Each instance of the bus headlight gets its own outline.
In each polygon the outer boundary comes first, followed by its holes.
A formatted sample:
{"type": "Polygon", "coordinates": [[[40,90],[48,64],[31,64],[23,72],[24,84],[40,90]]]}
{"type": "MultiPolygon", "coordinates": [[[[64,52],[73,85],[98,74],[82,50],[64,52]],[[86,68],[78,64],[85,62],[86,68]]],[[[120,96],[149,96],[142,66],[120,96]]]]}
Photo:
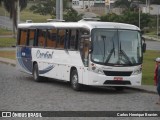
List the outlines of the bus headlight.
{"type": "Polygon", "coordinates": [[[93,63],[91,63],[91,71],[92,71],[99,74],[104,74],[103,70],[99,67],[98,67],[93,63]]]}
{"type": "Polygon", "coordinates": [[[100,74],[104,74],[103,70],[101,68],[97,68],[93,70],[92,68],[93,73],[94,72],[100,74]]]}
{"type": "Polygon", "coordinates": [[[142,68],[140,67],[136,69],[135,69],[132,74],[132,75],[136,75],[141,73],[142,72],[142,68]]]}

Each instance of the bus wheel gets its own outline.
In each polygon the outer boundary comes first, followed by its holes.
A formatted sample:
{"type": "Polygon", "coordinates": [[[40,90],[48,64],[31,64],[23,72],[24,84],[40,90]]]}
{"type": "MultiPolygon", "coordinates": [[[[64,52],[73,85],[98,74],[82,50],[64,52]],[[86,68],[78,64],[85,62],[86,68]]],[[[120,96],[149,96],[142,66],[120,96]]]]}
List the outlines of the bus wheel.
{"type": "Polygon", "coordinates": [[[118,91],[123,91],[124,89],[124,87],[118,86],[114,88],[118,91]]]}
{"type": "Polygon", "coordinates": [[[42,79],[39,75],[38,68],[38,64],[36,64],[38,63],[34,64],[33,71],[33,77],[36,82],[38,82],[42,81],[42,79]]]}
{"type": "Polygon", "coordinates": [[[78,81],[78,74],[76,69],[74,69],[73,71],[72,69],[71,76],[71,86],[74,90],[78,91],[81,90],[81,84],[78,83],[79,79],[78,81]]]}

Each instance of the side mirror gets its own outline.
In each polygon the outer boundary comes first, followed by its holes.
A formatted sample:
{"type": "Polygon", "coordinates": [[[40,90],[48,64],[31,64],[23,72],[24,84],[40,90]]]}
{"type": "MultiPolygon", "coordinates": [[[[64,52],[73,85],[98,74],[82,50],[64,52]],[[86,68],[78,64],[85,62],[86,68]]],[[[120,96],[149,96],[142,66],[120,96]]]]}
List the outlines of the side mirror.
{"type": "Polygon", "coordinates": [[[145,53],[146,51],[146,47],[145,38],[143,36],[142,39],[144,42],[142,46],[142,52],[145,53]]]}
{"type": "Polygon", "coordinates": [[[143,53],[147,52],[146,51],[146,43],[143,43],[142,48],[143,53]]]}
{"type": "Polygon", "coordinates": [[[144,34],[144,30],[142,30],[141,33],[142,36],[144,34]]]}

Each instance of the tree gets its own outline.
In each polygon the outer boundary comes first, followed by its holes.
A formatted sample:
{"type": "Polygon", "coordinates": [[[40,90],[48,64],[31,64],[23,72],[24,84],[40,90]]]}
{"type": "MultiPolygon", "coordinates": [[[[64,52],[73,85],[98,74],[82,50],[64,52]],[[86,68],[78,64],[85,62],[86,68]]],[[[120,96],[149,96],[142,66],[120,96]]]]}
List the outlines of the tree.
{"type": "Polygon", "coordinates": [[[1,5],[3,0],[0,0],[0,5],[1,5]]]}
{"type": "MultiPolygon", "coordinates": [[[[18,0],[0,0],[1,5],[2,3],[3,2],[5,9],[9,12],[11,20],[12,19],[13,19],[13,23],[16,28],[17,26],[17,2],[18,0]]],[[[29,0],[20,0],[19,1],[20,10],[23,10],[27,5],[27,1],[29,0]]]]}
{"type": "Polygon", "coordinates": [[[154,4],[159,4],[160,6],[160,0],[151,0],[151,3],[154,4]]]}
{"type": "Polygon", "coordinates": [[[83,14],[78,14],[78,12],[72,8],[71,8],[67,10],[66,14],[64,14],[64,20],[68,22],[76,22],[82,19],[83,14]]]}
{"type": "MultiPolygon", "coordinates": [[[[138,26],[139,26],[139,13],[137,12],[128,11],[124,12],[122,15],[118,15],[111,13],[113,14],[108,14],[104,16],[102,16],[100,17],[101,21],[114,22],[118,22],[132,24],[138,26]]],[[[141,29],[143,29],[145,27],[149,26],[149,24],[151,20],[151,16],[148,14],[141,13],[141,29]]]]}
{"type": "MultiPolygon", "coordinates": [[[[10,15],[10,19],[14,20],[13,21],[13,33],[15,38],[15,28],[17,28],[17,9],[18,5],[17,7],[18,0],[0,0],[0,6],[3,2],[3,4],[5,8],[9,13],[10,15]]],[[[27,1],[29,0],[19,0],[20,11],[21,10],[23,10],[27,5],[27,1]]]]}
{"type": "MultiPolygon", "coordinates": [[[[40,1],[36,4],[31,6],[30,9],[32,11],[35,13],[38,13],[42,15],[47,15],[48,14],[52,16],[55,15],[56,4],[56,0],[48,0],[42,1],[43,0],[40,1]]],[[[63,0],[63,7],[65,11],[68,7],[68,3],[67,5],[68,1],[67,0],[63,0]]]]}
{"type": "Polygon", "coordinates": [[[132,2],[133,1],[125,0],[117,0],[115,3],[115,7],[126,8],[124,9],[129,9],[132,2]]]}

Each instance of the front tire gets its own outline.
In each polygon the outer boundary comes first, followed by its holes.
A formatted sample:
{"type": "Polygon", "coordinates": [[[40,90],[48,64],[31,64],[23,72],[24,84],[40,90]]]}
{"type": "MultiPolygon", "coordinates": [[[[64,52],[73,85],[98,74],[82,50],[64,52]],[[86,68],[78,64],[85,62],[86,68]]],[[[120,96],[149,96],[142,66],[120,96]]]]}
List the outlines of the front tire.
{"type": "Polygon", "coordinates": [[[34,81],[39,82],[43,81],[42,80],[42,78],[43,77],[39,76],[38,64],[36,64],[38,63],[34,64],[33,71],[33,75],[34,81]]]}
{"type": "Polygon", "coordinates": [[[76,91],[80,91],[82,86],[83,85],[79,84],[78,74],[76,69],[74,69],[75,70],[72,70],[71,74],[71,78],[70,82],[71,80],[71,85],[72,89],[76,91]]]}

